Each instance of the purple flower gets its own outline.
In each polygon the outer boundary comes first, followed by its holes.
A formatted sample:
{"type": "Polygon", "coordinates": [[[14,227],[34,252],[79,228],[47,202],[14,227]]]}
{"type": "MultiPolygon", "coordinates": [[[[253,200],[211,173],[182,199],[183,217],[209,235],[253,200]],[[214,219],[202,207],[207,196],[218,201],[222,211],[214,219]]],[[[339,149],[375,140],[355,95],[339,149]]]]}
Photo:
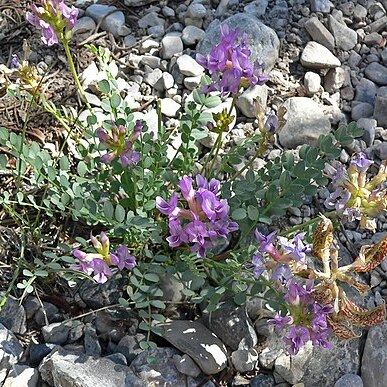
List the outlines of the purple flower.
{"type": "Polygon", "coordinates": [[[276,332],[279,332],[283,330],[287,325],[291,324],[292,320],[293,320],[292,317],[288,316],[283,317],[278,313],[280,312],[276,312],[275,318],[268,320],[268,323],[274,325],[274,328],[276,332]]]}
{"type": "Polygon", "coordinates": [[[345,206],[349,200],[351,196],[351,193],[344,188],[342,187],[338,187],[324,202],[325,207],[328,209],[336,209],[336,211],[341,212],[344,210],[345,206]]]}
{"type": "Polygon", "coordinates": [[[181,191],[184,198],[187,202],[191,202],[194,198],[195,192],[193,188],[193,179],[187,176],[185,176],[179,181],[178,185],[181,191]]]}
{"type": "Polygon", "coordinates": [[[277,231],[274,231],[266,236],[258,231],[256,228],[255,233],[255,237],[260,245],[259,247],[259,251],[263,253],[263,252],[267,252],[268,253],[276,260],[280,259],[280,255],[277,249],[275,248],[273,243],[276,237],[276,235],[277,231]]]}
{"type": "Polygon", "coordinates": [[[290,256],[294,259],[299,260],[301,263],[305,263],[306,257],[306,255],[311,253],[311,248],[303,243],[302,239],[304,238],[305,234],[306,233],[302,233],[295,236],[292,242],[288,240],[288,239],[284,237],[280,237],[280,236],[277,238],[279,242],[283,249],[290,252],[290,256]]]}
{"type": "Polygon", "coordinates": [[[18,58],[19,57],[15,54],[12,54],[11,64],[11,68],[18,68],[20,65],[18,58]]]}
{"type": "Polygon", "coordinates": [[[278,263],[275,267],[272,274],[271,279],[273,281],[278,281],[283,285],[285,285],[289,280],[289,279],[293,277],[289,265],[287,264],[278,263]]]}
{"type": "Polygon", "coordinates": [[[187,243],[189,239],[188,240],[188,236],[182,227],[180,220],[176,219],[178,220],[170,220],[169,225],[169,230],[171,235],[167,238],[170,247],[177,247],[181,245],[183,243],[187,243]]]}
{"type": "Polygon", "coordinates": [[[310,332],[310,338],[314,346],[321,346],[323,349],[328,350],[332,349],[334,346],[332,343],[328,342],[327,337],[330,331],[326,330],[325,331],[317,332],[310,332]]]}
{"type": "Polygon", "coordinates": [[[123,270],[124,268],[129,269],[133,269],[136,265],[136,258],[130,254],[128,248],[124,245],[119,245],[116,250],[115,253],[110,255],[112,264],[116,265],[120,270],[123,270]]]}
{"type": "Polygon", "coordinates": [[[359,209],[352,207],[347,207],[349,208],[345,208],[343,212],[344,217],[343,220],[345,221],[352,222],[355,220],[359,220],[361,217],[361,213],[359,209]]]}
{"type": "Polygon", "coordinates": [[[306,305],[311,303],[312,301],[312,287],[308,284],[309,286],[304,287],[295,282],[291,282],[289,285],[287,293],[284,297],[284,300],[290,304],[295,306],[301,304],[302,304],[306,305]]]}
{"type": "Polygon", "coordinates": [[[302,326],[291,326],[290,329],[289,333],[285,338],[284,336],[283,341],[289,346],[288,348],[288,352],[292,355],[296,355],[299,351],[302,346],[307,343],[310,338],[309,332],[308,329],[302,326]]]}
{"type": "Polygon", "coordinates": [[[222,95],[228,94],[229,93],[236,94],[238,93],[241,81],[241,77],[240,73],[237,72],[232,69],[229,69],[224,72],[222,77],[218,83],[218,90],[221,91],[222,95]]]}
{"type": "Polygon", "coordinates": [[[264,258],[261,254],[257,253],[252,258],[252,262],[254,275],[258,278],[260,277],[265,270],[266,269],[265,264],[264,258]]]}
{"type": "Polygon", "coordinates": [[[352,166],[356,167],[359,172],[365,172],[374,162],[374,161],[367,159],[367,155],[363,152],[359,152],[356,159],[351,160],[351,166],[352,166]]]}
{"type": "Polygon", "coordinates": [[[90,266],[93,268],[94,274],[93,278],[99,283],[103,284],[104,283],[108,280],[108,278],[112,276],[112,273],[108,265],[104,260],[97,258],[96,258],[91,261],[90,266]]]}
{"type": "Polygon", "coordinates": [[[278,117],[273,113],[271,113],[267,118],[264,125],[264,129],[265,133],[275,133],[278,128],[278,117]]]}
{"type": "Polygon", "coordinates": [[[60,9],[62,16],[67,22],[67,27],[68,29],[72,29],[78,22],[77,18],[78,16],[79,11],[76,7],[72,6],[71,8],[66,5],[62,0],[60,3],[59,1],[58,8],[60,9]]]}
{"type": "Polygon", "coordinates": [[[166,201],[162,198],[160,196],[156,197],[156,208],[162,213],[169,216],[170,218],[174,218],[177,217],[180,211],[178,207],[177,208],[178,200],[178,195],[174,192],[169,202],[166,201]]]}
{"type": "Polygon", "coordinates": [[[212,178],[209,183],[208,180],[204,177],[202,175],[198,174],[197,176],[196,174],[196,181],[198,189],[201,188],[208,190],[214,194],[218,194],[220,187],[220,181],[217,180],[213,178],[212,178]]]}

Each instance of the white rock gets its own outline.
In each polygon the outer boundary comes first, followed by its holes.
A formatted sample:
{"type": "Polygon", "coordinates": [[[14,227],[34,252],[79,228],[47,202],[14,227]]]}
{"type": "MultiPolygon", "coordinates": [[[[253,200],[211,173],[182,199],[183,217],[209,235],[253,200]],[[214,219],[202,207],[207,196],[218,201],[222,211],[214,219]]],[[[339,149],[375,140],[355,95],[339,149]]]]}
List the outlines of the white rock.
{"type": "Polygon", "coordinates": [[[119,11],[116,6],[111,6],[99,4],[93,4],[86,9],[86,15],[94,19],[95,22],[98,23],[102,20],[101,24],[101,28],[106,31],[110,32],[116,37],[123,35],[126,35],[131,31],[127,32],[122,28],[125,27],[125,17],[122,11],[119,11]],[[114,10],[118,10],[116,12],[112,13],[107,16],[106,15],[114,10]]]}
{"type": "Polygon", "coordinates": [[[160,53],[162,58],[165,59],[171,59],[175,54],[179,54],[182,53],[184,46],[183,48],[183,43],[180,37],[175,35],[167,35],[162,39],[161,44],[161,48],[160,53]]]}
{"type": "Polygon", "coordinates": [[[267,85],[256,85],[251,87],[250,87],[243,92],[237,100],[236,105],[241,111],[244,116],[251,118],[256,117],[255,100],[259,99],[261,105],[265,110],[267,101],[268,94],[267,85]]]}
{"type": "Polygon", "coordinates": [[[174,85],[174,80],[173,76],[169,73],[168,72],[164,72],[161,77],[156,83],[154,86],[156,90],[160,91],[167,90],[173,87],[174,85]]]}
{"type": "Polygon", "coordinates": [[[162,71],[159,69],[157,68],[152,71],[145,74],[143,79],[145,83],[146,83],[153,87],[156,83],[162,76],[162,71]]]}
{"type": "Polygon", "coordinates": [[[189,25],[184,28],[182,32],[182,40],[185,45],[190,46],[197,44],[198,42],[202,40],[205,35],[205,31],[195,26],[191,25],[189,25]]]}
{"type": "Polygon", "coordinates": [[[168,98],[165,98],[161,100],[161,113],[168,117],[177,117],[178,111],[179,111],[181,107],[180,104],[179,104],[172,99],[168,98]]]}
{"type": "Polygon", "coordinates": [[[327,92],[332,93],[336,92],[338,90],[343,86],[345,79],[345,70],[340,67],[336,67],[338,68],[331,69],[324,78],[324,88],[327,92]]]}
{"type": "Polygon", "coordinates": [[[321,84],[321,78],[317,73],[311,72],[307,72],[304,77],[304,86],[306,91],[308,95],[312,95],[316,93],[320,90],[321,84]]]}
{"type": "Polygon", "coordinates": [[[339,67],[341,65],[340,60],[331,53],[327,48],[320,44],[311,40],[307,44],[301,55],[301,65],[307,68],[319,69],[339,67]]]}
{"type": "Polygon", "coordinates": [[[198,75],[200,76],[192,77],[186,77],[184,80],[184,85],[188,90],[192,90],[200,85],[201,78],[202,76],[198,75]]]}
{"type": "Polygon", "coordinates": [[[24,365],[15,364],[12,368],[4,382],[3,387],[18,387],[27,386],[29,387],[38,386],[39,378],[39,373],[37,368],[34,368],[24,365]]]}
{"type": "Polygon", "coordinates": [[[184,75],[191,77],[198,76],[204,73],[204,69],[198,62],[190,56],[186,54],[184,54],[177,58],[177,65],[179,69],[180,72],[184,75]]]}

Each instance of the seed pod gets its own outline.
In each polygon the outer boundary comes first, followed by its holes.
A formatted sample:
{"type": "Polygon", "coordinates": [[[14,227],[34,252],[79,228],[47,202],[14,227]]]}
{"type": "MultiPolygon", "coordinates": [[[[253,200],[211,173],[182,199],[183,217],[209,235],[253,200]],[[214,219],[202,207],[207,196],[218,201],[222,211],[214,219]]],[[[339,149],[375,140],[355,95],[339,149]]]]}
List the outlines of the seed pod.
{"type": "Polygon", "coordinates": [[[363,246],[360,250],[359,257],[355,260],[353,264],[354,268],[357,272],[367,272],[373,269],[379,265],[387,256],[387,237],[381,240],[381,241],[374,245],[369,245],[363,246]]]}
{"type": "Polygon", "coordinates": [[[324,216],[322,216],[322,220],[316,228],[313,234],[313,255],[322,260],[329,257],[330,252],[330,248],[333,242],[333,226],[331,220],[324,216]]]}
{"type": "Polygon", "coordinates": [[[339,339],[342,340],[347,340],[357,338],[361,336],[362,335],[357,335],[352,329],[345,324],[345,322],[333,317],[332,315],[327,315],[327,321],[328,325],[339,339]]]}

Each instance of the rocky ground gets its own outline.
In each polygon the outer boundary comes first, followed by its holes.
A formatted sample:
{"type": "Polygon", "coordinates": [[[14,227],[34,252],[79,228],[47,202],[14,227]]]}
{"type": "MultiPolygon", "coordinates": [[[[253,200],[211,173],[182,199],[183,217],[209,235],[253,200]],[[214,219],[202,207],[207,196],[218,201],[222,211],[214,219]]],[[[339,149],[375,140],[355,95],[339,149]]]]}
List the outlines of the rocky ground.
{"type": "MultiPolygon", "coordinates": [[[[341,152],[340,160],[347,164],[352,153],[362,150],[378,164],[387,157],[387,1],[361,0],[348,1],[310,0],[232,0],[154,1],[150,0],[94,1],[77,0],[73,2],[81,11],[81,19],[75,30],[73,52],[77,55],[81,78],[89,100],[101,117],[100,100],[93,93],[93,83],[99,76],[96,64],[83,46],[88,43],[110,47],[117,64],[116,73],[137,118],[143,118],[153,130],[157,129],[156,99],[161,97],[161,108],[167,128],[175,128],[182,105],[199,82],[205,70],[193,60],[196,52],[206,53],[217,40],[220,22],[247,32],[255,58],[259,58],[272,73],[266,86],[257,86],[245,91],[237,104],[237,118],[230,136],[224,139],[224,150],[256,129],[253,101],[259,96],[267,111],[278,112],[283,123],[276,147],[256,163],[257,168],[268,159],[276,158],[285,149],[297,149],[302,143],[315,144],[318,137],[343,123],[354,121],[365,130],[364,135],[341,152]]],[[[142,350],[139,345],[144,336],[138,329],[139,321],[134,313],[119,307],[105,308],[117,303],[127,282],[126,278],[118,276],[102,286],[86,282],[67,296],[28,297],[22,306],[11,296],[0,314],[0,383],[8,387],[51,385],[56,386],[209,386],[228,385],[237,386],[374,387],[387,385],[387,323],[372,328],[357,339],[346,342],[335,342],[335,348],[328,352],[306,345],[296,357],[287,355],[281,340],[269,327],[260,301],[251,301],[245,308],[226,303],[209,317],[205,315],[196,321],[176,320],[166,328],[165,338],[155,350],[142,350]]],[[[27,38],[33,50],[31,58],[43,71],[51,66],[62,76],[52,78],[50,88],[53,100],[76,105],[77,97],[65,80],[70,79],[61,49],[44,47],[35,32],[23,23],[24,1],[1,4],[0,62],[9,63],[11,54],[21,52],[23,38],[27,38]]],[[[352,224],[340,235],[343,261],[352,259],[349,251],[371,241],[376,242],[387,233],[387,219],[383,216],[378,219],[378,233],[372,234],[359,232],[352,224]]],[[[383,262],[367,279],[373,291],[364,305],[370,308],[387,299],[387,263],[383,262]]],[[[289,225],[299,224],[320,212],[313,204],[308,202],[301,209],[289,208],[289,225]]],[[[56,146],[57,134],[41,129],[41,118],[34,117],[29,135],[56,146]]],[[[1,124],[15,122],[19,109],[4,97],[0,102],[1,124]]],[[[168,278],[170,299],[177,302],[183,299],[178,285],[168,278]]],[[[204,155],[215,140],[211,136],[200,140],[204,155]]],[[[328,187],[319,194],[320,203],[330,194],[328,187]]],[[[179,148],[179,139],[175,138],[174,148],[179,148]]],[[[225,99],[222,108],[231,102],[225,99]]]]}

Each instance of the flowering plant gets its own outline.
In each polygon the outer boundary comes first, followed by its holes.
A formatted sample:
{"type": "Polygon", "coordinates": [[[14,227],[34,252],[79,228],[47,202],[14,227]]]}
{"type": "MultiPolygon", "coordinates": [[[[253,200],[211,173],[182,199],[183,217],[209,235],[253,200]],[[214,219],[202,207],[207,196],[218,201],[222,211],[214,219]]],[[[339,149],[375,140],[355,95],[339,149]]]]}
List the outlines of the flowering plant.
{"type": "MultiPolygon", "coordinates": [[[[20,136],[0,127],[0,145],[7,148],[11,158],[0,157],[0,168],[9,170],[15,181],[15,191],[2,193],[0,202],[10,216],[32,234],[31,238],[43,251],[42,234],[48,219],[66,217],[90,229],[107,230],[96,237],[90,232],[91,252],[87,241],[79,235],[60,245],[49,246],[42,254],[48,261],[40,259],[28,263],[28,277],[18,284],[24,295],[33,290],[32,283],[51,271],[71,281],[79,281],[86,276],[100,284],[112,280],[118,271],[127,272],[128,282],[120,300],[122,305],[135,307],[141,320],[140,328],[147,332],[147,347],[153,347],[152,334],[161,334],[159,324],[165,322],[167,305],[162,287],[163,280],[182,282],[180,304],[200,304],[204,313],[214,310],[222,299],[232,298],[235,303],[243,304],[249,296],[264,298],[275,312],[270,319],[276,330],[286,332],[284,340],[290,354],[296,354],[307,341],[326,349],[333,347],[329,335],[332,331],[340,338],[356,337],[353,326],[366,327],[385,319],[384,304],[368,311],[349,300],[342,285],[347,284],[362,293],[368,289],[354,275],[374,269],[386,256],[386,238],[377,244],[362,247],[358,258],[350,264],[338,267],[339,251],[334,243],[333,225],[345,218],[349,220],[360,219],[360,225],[375,231],[375,217],[386,210],[386,190],[380,186],[386,179],[386,164],[382,163],[375,177],[367,179],[367,170],[374,163],[362,153],[354,156],[347,171],[335,161],[344,142],[362,135],[356,127],[338,128],[335,135],[322,136],[317,147],[303,145],[296,153],[288,151],[255,169],[255,163],[259,157],[265,157],[272,148],[279,124],[277,116],[256,101],[256,131],[222,154],[222,136],[228,136],[236,114],[233,110],[241,89],[267,82],[269,78],[260,62],[252,63],[246,33],[239,39],[239,32],[222,25],[220,42],[207,57],[198,55],[197,60],[211,73],[210,83],[193,92],[193,101],[186,103],[177,128],[166,128],[158,105],[158,126],[154,128],[145,120],[136,120],[109,66],[113,63],[107,50],[90,46],[90,50],[98,57],[102,78],[95,84],[101,99],[98,117],[86,97],[75,68],[69,47],[72,29],[77,21],[78,11],[58,0],[43,0],[32,7],[26,19],[41,32],[46,45],[62,42],[77,89],[88,109],[87,116],[80,120],[77,113],[59,109],[45,97],[36,83],[30,85],[40,98],[30,100],[30,108],[41,107],[63,126],[69,143],[69,152],[64,145],[57,154],[51,154],[35,142],[25,143],[25,129],[20,136]],[[332,211],[293,227],[279,227],[279,218],[286,216],[290,207],[299,207],[328,183],[330,177],[336,189],[324,204],[332,211]],[[204,158],[197,140],[207,137],[208,130],[219,134],[204,158]],[[231,108],[214,114],[204,111],[221,103],[221,97],[232,95],[231,108]],[[32,222],[26,209],[31,207],[38,211],[32,222]]],[[[28,64],[15,62],[16,88],[26,82],[23,69],[28,64]]]]}

